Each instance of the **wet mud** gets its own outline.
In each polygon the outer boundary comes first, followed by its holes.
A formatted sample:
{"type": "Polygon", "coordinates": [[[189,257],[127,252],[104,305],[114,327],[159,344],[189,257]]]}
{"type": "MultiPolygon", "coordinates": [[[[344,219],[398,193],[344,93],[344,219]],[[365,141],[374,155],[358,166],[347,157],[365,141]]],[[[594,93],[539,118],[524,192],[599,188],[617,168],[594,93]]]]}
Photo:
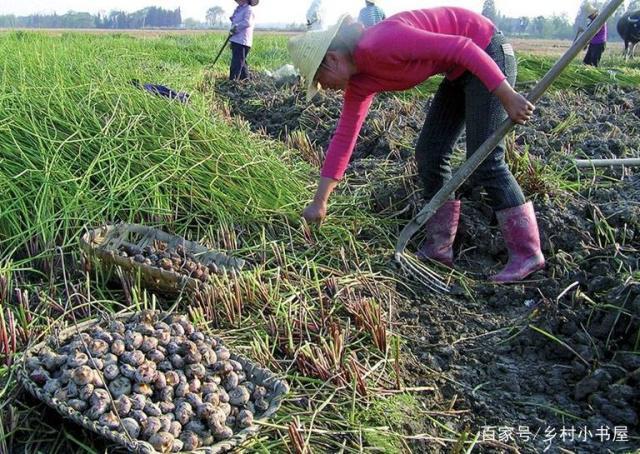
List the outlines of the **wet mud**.
{"type": "MultiPolygon", "coordinates": [[[[451,295],[442,296],[425,293],[395,310],[411,355],[405,366],[415,385],[436,386],[433,395],[424,396],[424,405],[453,430],[482,431],[479,449],[489,452],[567,452],[594,453],[628,452],[640,446],[640,176],[632,169],[608,168],[597,173],[577,171],[572,163],[575,158],[619,158],[640,157],[640,91],[604,86],[594,89],[550,93],[538,103],[535,118],[508,138],[508,159],[528,198],[534,199],[547,267],[517,285],[491,285],[485,279],[506,263],[507,253],[494,215],[480,190],[466,186],[461,192],[463,210],[455,247],[456,269],[466,274],[455,280],[451,295]]],[[[413,146],[423,123],[429,99],[383,94],[376,98],[363,128],[347,174],[347,181],[368,181],[372,186],[371,209],[381,215],[410,219],[423,204],[413,158],[413,146]]],[[[325,151],[337,122],[342,101],[340,93],[324,93],[309,104],[296,80],[279,83],[258,74],[251,81],[240,84],[224,81],[205,80],[202,85],[228,103],[229,113],[243,117],[254,130],[286,142],[294,131],[304,132],[311,146],[325,151]]],[[[440,453],[437,445],[430,444],[420,449],[440,453]]],[[[464,156],[464,134],[457,145],[464,156]]],[[[434,436],[442,430],[432,427],[434,436]]]]}

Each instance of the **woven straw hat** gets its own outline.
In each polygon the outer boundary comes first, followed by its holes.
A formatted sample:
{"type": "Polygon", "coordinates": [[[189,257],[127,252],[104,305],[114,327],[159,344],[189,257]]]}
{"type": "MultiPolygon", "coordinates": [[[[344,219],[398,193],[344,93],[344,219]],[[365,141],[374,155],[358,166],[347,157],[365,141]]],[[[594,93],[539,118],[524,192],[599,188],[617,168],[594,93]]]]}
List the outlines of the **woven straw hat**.
{"type": "Polygon", "coordinates": [[[288,49],[294,65],[300,74],[304,79],[307,86],[307,102],[312,99],[321,87],[314,79],[317,71],[324,58],[331,43],[348,15],[342,15],[337,23],[326,30],[316,31],[310,31],[292,38],[288,41],[288,49]]]}
{"type": "Polygon", "coordinates": [[[598,14],[598,9],[591,4],[588,4],[585,8],[585,9],[587,16],[591,16],[595,14],[598,14]]]}

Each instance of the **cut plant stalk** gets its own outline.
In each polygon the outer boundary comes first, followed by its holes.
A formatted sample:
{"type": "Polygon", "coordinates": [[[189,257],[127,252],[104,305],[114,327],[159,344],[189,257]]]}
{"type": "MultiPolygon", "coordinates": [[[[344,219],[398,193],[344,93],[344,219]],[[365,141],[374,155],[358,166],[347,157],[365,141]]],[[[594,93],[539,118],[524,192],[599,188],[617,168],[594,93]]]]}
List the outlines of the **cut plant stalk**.
{"type": "MultiPolygon", "coordinates": [[[[416,259],[410,260],[406,252],[406,247],[413,236],[436,212],[450,197],[473,173],[484,161],[495,148],[500,141],[514,128],[515,124],[509,117],[498,128],[472,155],[456,172],[448,182],[442,187],[425,207],[410,222],[401,232],[396,245],[394,257],[403,269],[416,277],[419,282],[426,283],[426,287],[438,291],[448,291],[447,287],[426,265],[422,264],[416,259]]],[[[587,29],[573,44],[548,72],[542,80],[532,89],[527,98],[532,103],[537,102],[550,86],[562,73],[571,62],[596,34],[618,7],[623,4],[624,0],[611,0],[598,16],[593,21],[587,29]]]]}

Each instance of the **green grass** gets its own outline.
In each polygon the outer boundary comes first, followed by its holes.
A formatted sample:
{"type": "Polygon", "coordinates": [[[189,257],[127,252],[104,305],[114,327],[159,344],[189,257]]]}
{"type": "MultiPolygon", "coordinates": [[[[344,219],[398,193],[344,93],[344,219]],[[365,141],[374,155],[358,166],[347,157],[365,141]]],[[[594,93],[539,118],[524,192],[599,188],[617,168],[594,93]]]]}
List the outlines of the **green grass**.
{"type": "MultiPolygon", "coordinates": [[[[293,390],[284,407],[261,437],[250,442],[251,449],[265,452],[286,451],[292,442],[288,434],[294,415],[300,423],[299,432],[313,450],[359,450],[361,424],[348,416],[377,401],[375,388],[394,386],[384,378],[394,370],[384,347],[374,346],[368,330],[355,328],[343,296],[327,297],[327,286],[356,298],[362,293],[389,304],[398,296],[389,277],[375,276],[371,262],[360,257],[374,256],[378,262],[386,262],[394,222],[377,220],[362,208],[366,205],[354,195],[337,196],[332,220],[319,231],[300,223],[299,213],[311,195],[317,176],[310,166],[283,145],[252,134],[245,123],[222,117],[211,96],[197,91],[204,73],[213,69],[205,64],[222,41],[218,34],[195,39],[169,35],[159,39],[135,38],[124,35],[98,36],[69,33],[57,38],[33,33],[9,33],[0,40],[0,315],[0,325],[15,336],[18,356],[30,340],[42,339],[53,325],[134,307],[174,308],[187,313],[204,328],[213,330],[238,349],[288,378],[293,390]],[[111,289],[101,272],[82,273],[77,252],[78,236],[84,229],[115,221],[143,222],[225,249],[259,264],[236,281],[220,280],[216,294],[166,300],[147,293],[130,281],[124,291],[111,289]],[[187,106],[148,94],[130,85],[133,78],[167,85],[193,94],[187,106]],[[345,379],[324,381],[318,368],[327,348],[339,349],[339,358],[328,362],[329,372],[345,379]],[[363,227],[377,240],[355,240],[363,227]],[[365,379],[360,375],[374,367],[377,372],[365,379]],[[311,352],[304,367],[300,361],[303,352],[311,352]],[[67,273],[59,267],[64,253],[67,273]],[[301,397],[311,404],[299,406],[301,397]]],[[[1,345],[3,406],[0,412],[0,447],[51,452],[103,452],[103,443],[66,425],[55,431],[39,421],[42,408],[35,409],[19,390],[5,353],[14,347],[1,345]]],[[[284,40],[279,47],[265,43],[263,67],[282,57],[284,40]]],[[[224,74],[228,63],[222,60],[214,70],[224,74]]]]}
{"type": "Polygon", "coordinates": [[[169,84],[178,89],[192,90],[194,84],[185,82],[196,75],[183,66],[149,65],[149,55],[139,41],[137,47],[121,37],[95,42],[95,36],[85,42],[73,36],[74,43],[39,36],[27,41],[10,37],[2,42],[3,91],[0,101],[0,182],[3,200],[8,202],[0,215],[0,238],[9,248],[25,243],[25,239],[36,238],[42,247],[66,241],[85,223],[92,225],[105,220],[154,220],[171,226],[177,223],[183,228],[209,225],[213,219],[221,223],[240,218],[247,223],[258,222],[269,223],[277,210],[280,216],[293,216],[300,207],[300,194],[304,192],[308,170],[302,165],[287,166],[281,162],[285,149],[255,139],[242,127],[232,127],[212,116],[204,99],[196,97],[189,106],[152,96],[131,86],[131,78],[169,84]]]}
{"type": "Polygon", "coordinates": [[[416,415],[420,413],[420,404],[414,395],[406,393],[392,396],[374,402],[363,412],[358,413],[356,418],[364,427],[379,428],[378,430],[367,430],[362,433],[370,446],[374,446],[382,452],[389,453],[401,452],[403,449],[407,449],[406,441],[398,434],[407,432],[410,436],[421,433],[425,429],[417,418],[407,419],[407,415],[416,415]]]}
{"type": "MultiPolygon", "coordinates": [[[[640,66],[636,63],[625,63],[620,57],[609,57],[603,60],[602,66],[598,68],[583,65],[579,57],[563,71],[551,88],[555,90],[586,88],[592,88],[601,84],[615,84],[625,87],[637,87],[640,82],[640,66]]],[[[518,60],[518,84],[530,84],[541,79],[556,61],[553,57],[520,56],[518,60]]]]}

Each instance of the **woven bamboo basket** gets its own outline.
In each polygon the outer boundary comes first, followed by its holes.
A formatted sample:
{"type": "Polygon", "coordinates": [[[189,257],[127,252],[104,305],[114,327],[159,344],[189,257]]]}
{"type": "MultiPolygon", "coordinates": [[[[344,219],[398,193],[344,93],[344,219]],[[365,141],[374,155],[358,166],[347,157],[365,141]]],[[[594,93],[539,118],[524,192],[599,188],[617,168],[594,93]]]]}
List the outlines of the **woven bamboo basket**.
{"type": "MultiPolygon", "coordinates": [[[[36,354],[45,346],[54,349],[72,336],[88,330],[97,323],[107,322],[114,319],[103,318],[90,320],[80,323],[75,326],[61,330],[57,335],[51,337],[47,340],[30,346],[16,363],[18,381],[35,397],[57,411],[61,415],[86,429],[95,433],[117,444],[133,454],[161,454],[152,447],[148,442],[132,438],[123,433],[112,430],[92,420],[70,407],[66,403],[48,395],[35,383],[30,379],[26,364],[27,358],[36,354]]],[[[229,439],[207,446],[200,447],[195,451],[187,451],[193,454],[216,454],[231,451],[258,433],[261,427],[258,423],[266,421],[276,413],[280,407],[285,394],[289,392],[289,386],[285,381],[277,378],[274,373],[255,364],[244,356],[231,353],[231,359],[240,362],[249,380],[268,389],[269,405],[265,411],[255,416],[254,424],[236,433],[229,439]]],[[[125,320],[134,313],[126,313],[113,318],[119,320],[125,320]]]]}
{"type": "Polygon", "coordinates": [[[144,283],[147,287],[170,293],[176,293],[186,290],[194,290],[200,288],[205,284],[199,280],[178,272],[136,262],[130,257],[123,257],[118,254],[118,249],[122,246],[136,246],[140,248],[151,246],[156,242],[164,242],[169,247],[174,249],[181,245],[185,252],[193,254],[198,262],[204,265],[215,264],[224,273],[235,273],[240,271],[244,265],[244,260],[228,256],[220,252],[213,251],[196,242],[187,240],[182,237],[170,234],[155,228],[134,224],[123,224],[107,225],[88,232],[82,235],[80,239],[80,245],[83,251],[91,258],[97,258],[102,265],[108,268],[115,265],[125,270],[139,271],[144,283]]]}

